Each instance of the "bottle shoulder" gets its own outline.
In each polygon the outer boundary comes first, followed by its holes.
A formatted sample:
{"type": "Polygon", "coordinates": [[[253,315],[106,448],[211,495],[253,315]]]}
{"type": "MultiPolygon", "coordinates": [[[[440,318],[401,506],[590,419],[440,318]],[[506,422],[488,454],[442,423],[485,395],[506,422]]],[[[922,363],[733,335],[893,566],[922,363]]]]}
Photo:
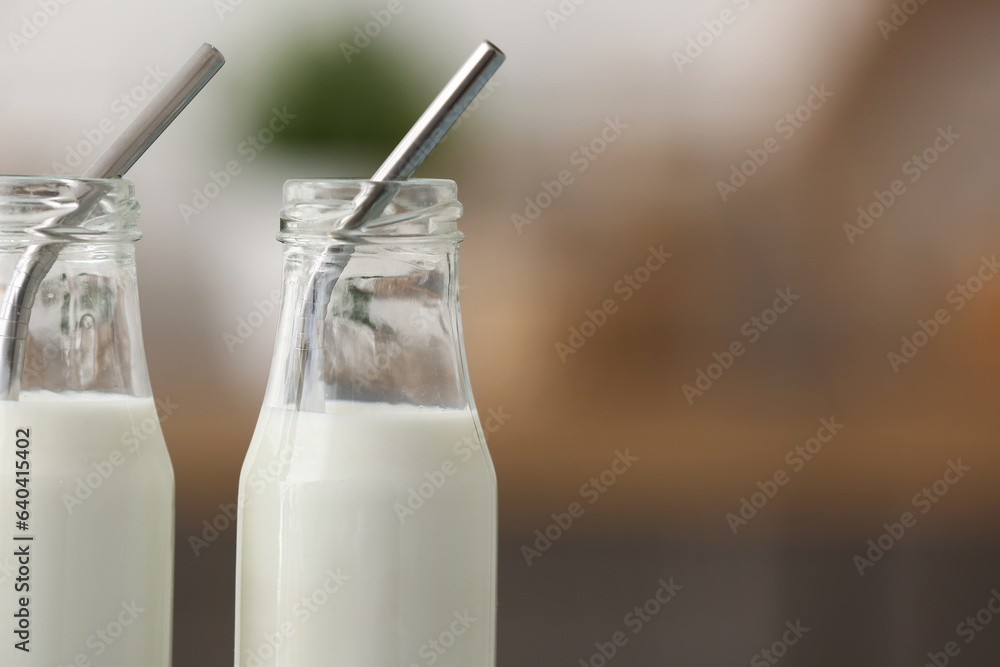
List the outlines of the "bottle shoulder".
{"type": "Polygon", "coordinates": [[[243,468],[243,484],[252,476],[271,476],[283,480],[305,480],[315,478],[405,476],[461,467],[480,467],[492,476],[492,465],[476,418],[471,409],[447,409],[379,404],[352,404],[339,402],[328,404],[328,413],[312,413],[283,408],[263,408],[243,468]]]}

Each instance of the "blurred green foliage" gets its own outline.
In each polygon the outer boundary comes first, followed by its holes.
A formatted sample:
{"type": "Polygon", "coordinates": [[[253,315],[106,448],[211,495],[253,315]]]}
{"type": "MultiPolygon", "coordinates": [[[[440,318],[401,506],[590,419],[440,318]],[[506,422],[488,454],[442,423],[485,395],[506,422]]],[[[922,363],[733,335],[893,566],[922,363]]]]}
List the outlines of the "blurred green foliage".
{"type": "Polygon", "coordinates": [[[348,62],[340,47],[341,42],[351,43],[353,35],[343,34],[329,37],[321,43],[297,43],[279,63],[279,75],[275,77],[273,90],[266,91],[265,98],[272,101],[261,110],[262,127],[271,116],[271,106],[286,107],[298,116],[286,130],[276,135],[275,145],[291,148],[306,148],[312,151],[346,152],[372,155],[376,167],[389,153],[417,119],[436,92],[424,79],[416,76],[406,59],[388,50],[377,40],[348,62]]]}

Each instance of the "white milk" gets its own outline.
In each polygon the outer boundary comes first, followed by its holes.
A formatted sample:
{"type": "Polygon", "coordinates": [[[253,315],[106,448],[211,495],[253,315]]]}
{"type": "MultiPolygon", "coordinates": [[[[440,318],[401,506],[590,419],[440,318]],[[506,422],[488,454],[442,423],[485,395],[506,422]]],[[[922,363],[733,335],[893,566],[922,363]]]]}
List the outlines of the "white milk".
{"type": "Polygon", "coordinates": [[[493,667],[495,654],[496,486],[493,468],[469,411],[330,402],[327,415],[264,407],[242,471],[237,560],[236,664],[241,667],[493,667]]]}
{"type": "Polygon", "coordinates": [[[47,392],[23,392],[20,402],[0,400],[0,666],[12,667],[169,667],[170,661],[173,559],[173,473],[152,399],[93,394],[64,395],[47,392]],[[27,445],[27,530],[18,530],[18,493],[25,495],[24,486],[17,483],[17,466],[26,467],[19,442],[27,445]],[[13,646],[23,640],[13,633],[23,611],[22,598],[27,598],[29,653],[13,646]],[[17,548],[28,548],[27,564],[18,563],[17,548]],[[34,540],[14,540],[28,535],[34,540]]]}

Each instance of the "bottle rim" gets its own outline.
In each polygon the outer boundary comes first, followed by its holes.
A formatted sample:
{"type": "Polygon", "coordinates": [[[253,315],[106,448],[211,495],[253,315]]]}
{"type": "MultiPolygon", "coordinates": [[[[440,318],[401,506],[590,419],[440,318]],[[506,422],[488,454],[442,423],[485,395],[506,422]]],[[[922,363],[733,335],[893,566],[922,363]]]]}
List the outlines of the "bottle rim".
{"type": "Polygon", "coordinates": [[[415,242],[458,243],[465,237],[457,228],[463,209],[457,197],[459,189],[454,181],[446,179],[418,179],[378,182],[367,179],[347,178],[289,179],[284,186],[284,206],[281,213],[278,239],[285,243],[335,242],[342,241],[356,244],[406,241],[415,242]],[[396,192],[389,205],[381,214],[355,230],[344,230],[338,226],[355,209],[355,200],[370,187],[391,185],[396,192]]]}
{"type": "Polygon", "coordinates": [[[0,238],[11,240],[37,239],[41,241],[54,240],[65,242],[87,242],[136,241],[142,236],[138,228],[139,207],[134,194],[134,184],[125,178],[97,179],[39,175],[0,175],[0,238]]]}

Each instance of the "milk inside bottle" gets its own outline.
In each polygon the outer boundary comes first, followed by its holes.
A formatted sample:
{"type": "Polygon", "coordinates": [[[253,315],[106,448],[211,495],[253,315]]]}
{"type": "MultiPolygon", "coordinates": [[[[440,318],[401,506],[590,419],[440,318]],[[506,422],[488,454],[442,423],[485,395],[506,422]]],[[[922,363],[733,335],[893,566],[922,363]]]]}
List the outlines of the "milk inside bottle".
{"type": "Polygon", "coordinates": [[[493,667],[495,650],[496,562],[496,481],[469,388],[458,303],[457,260],[459,204],[451,181],[412,181],[402,186],[378,231],[344,240],[330,236],[331,221],[348,210],[361,185],[356,181],[289,181],[280,237],[284,244],[285,279],[278,335],[266,399],[241,473],[238,532],[236,664],[240,667],[387,666],[493,667]],[[329,301],[317,326],[305,331],[297,324],[302,302],[317,285],[309,276],[320,263],[329,301]],[[350,248],[349,262],[322,260],[330,245],[350,248]]]}
{"type": "Polygon", "coordinates": [[[58,257],[37,290],[29,322],[23,370],[16,375],[18,389],[0,404],[0,614],[3,619],[0,665],[15,667],[52,667],[98,665],[103,667],[170,666],[174,527],[174,479],[146,369],[139,318],[134,257],[138,211],[128,180],[85,181],[31,177],[0,177],[0,279],[5,293],[23,253],[41,241],[60,243],[58,257]],[[82,197],[95,191],[101,202],[82,226],[60,227],[60,216],[71,212],[82,197]],[[50,223],[42,236],[27,229],[45,221],[50,223]]]}

